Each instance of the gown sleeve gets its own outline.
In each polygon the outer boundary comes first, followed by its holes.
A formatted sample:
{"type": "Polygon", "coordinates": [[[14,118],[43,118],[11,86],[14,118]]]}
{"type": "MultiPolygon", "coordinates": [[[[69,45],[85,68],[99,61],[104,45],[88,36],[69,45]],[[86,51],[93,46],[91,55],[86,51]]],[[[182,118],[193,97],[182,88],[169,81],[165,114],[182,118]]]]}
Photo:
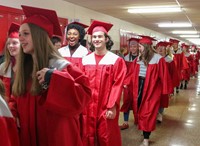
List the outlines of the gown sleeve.
{"type": "Polygon", "coordinates": [[[61,71],[55,70],[52,75],[51,78],[45,104],[47,108],[47,110],[50,110],[56,112],[60,114],[63,114],[67,116],[74,116],[74,114],[80,114],[87,103],[88,103],[91,96],[91,91],[89,83],[88,77],[83,74],[77,67],[70,65],[69,65],[61,71]]]}
{"type": "Polygon", "coordinates": [[[119,109],[120,104],[120,100],[122,92],[122,88],[124,80],[126,73],[126,69],[127,71],[126,65],[123,59],[121,58],[119,58],[116,62],[114,66],[114,72],[113,70],[114,77],[114,81],[112,87],[111,86],[111,91],[109,95],[109,100],[107,106],[108,109],[113,107],[115,104],[119,109]]]}

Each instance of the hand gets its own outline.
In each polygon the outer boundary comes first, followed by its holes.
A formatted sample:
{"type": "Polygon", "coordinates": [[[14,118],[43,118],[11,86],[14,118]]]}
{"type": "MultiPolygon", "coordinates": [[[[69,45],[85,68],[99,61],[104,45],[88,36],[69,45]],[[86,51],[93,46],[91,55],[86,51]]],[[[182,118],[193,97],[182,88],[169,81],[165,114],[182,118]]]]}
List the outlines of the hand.
{"type": "Polygon", "coordinates": [[[123,85],[123,86],[125,89],[129,87],[127,85],[123,85]]]}
{"type": "Polygon", "coordinates": [[[106,114],[106,118],[109,119],[114,119],[116,116],[116,106],[112,107],[112,108],[107,110],[106,114]]]}
{"type": "Polygon", "coordinates": [[[43,69],[37,72],[36,74],[38,81],[39,79],[39,84],[41,84],[45,82],[45,76],[46,72],[50,69],[46,68],[43,68],[43,69]]]}

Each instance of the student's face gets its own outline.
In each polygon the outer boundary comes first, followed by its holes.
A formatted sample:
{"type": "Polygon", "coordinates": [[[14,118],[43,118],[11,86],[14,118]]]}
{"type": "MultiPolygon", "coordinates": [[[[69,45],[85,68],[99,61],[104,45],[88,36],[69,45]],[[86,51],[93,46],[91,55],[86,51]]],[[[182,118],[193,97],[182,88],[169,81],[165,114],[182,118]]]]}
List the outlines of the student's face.
{"type": "Polygon", "coordinates": [[[21,45],[23,49],[23,52],[27,54],[33,54],[34,51],[32,39],[30,28],[27,23],[25,23],[21,25],[19,31],[19,40],[21,45]]]}
{"type": "Polygon", "coordinates": [[[140,44],[139,45],[139,50],[140,54],[142,54],[144,50],[144,46],[140,44]]]}
{"type": "Polygon", "coordinates": [[[98,32],[94,32],[92,35],[92,44],[94,45],[95,49],[106,49],[106,45],[107,39],[105,37],[104,32],[100,31],[96,31],[98,32]]]}
{"type": "Polygon", "coordinates": [[[61,42],[58,42],[54,44],[55,48],[57,49],[61,48],[62,45],[61,42]]]}
{"type": "Polygon", "coordinates": [[[137,54],[138,52],[138,44],[136,43],[134,44],[130,44],[129,49],[132,54],[137,54]]]}
{"type": "Polygon", "coordinates": [[[173,43],[172,45],[174,50],[177,50],[178,48],[178,43],[173,43]]]}
{"type": "Polygon", "coordinates": [[[161,56],[165,56],[166,54],[166,50],[164,46],[158,46],[156,49],[157,53],[161,55],[161,56]]]}
{"type": "Polygon", "coordinates": [[[78,31],[79,30],[73,29],[69,29],[67,33],[67,39],[69,46],[74,46],[79,43],[80,35],[78,31]]]}
{"type": "Polygon", "coordinates": [[[11,56],[16,57],[19,53],[20,47],[20,43],[18,38],[8,38],[6,44],[8,50],[11,56]]]}

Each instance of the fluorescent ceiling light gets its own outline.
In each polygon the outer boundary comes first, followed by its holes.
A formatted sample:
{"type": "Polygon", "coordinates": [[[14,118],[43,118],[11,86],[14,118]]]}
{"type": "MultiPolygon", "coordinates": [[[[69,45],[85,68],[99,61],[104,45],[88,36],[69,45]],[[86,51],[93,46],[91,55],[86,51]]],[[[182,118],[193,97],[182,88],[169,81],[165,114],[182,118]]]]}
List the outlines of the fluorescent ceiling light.
{"type": "Polygon", "coordinates": [[[162,23],[158,24],[158,27],[192,27],[192,24],[190,23],[162,23]]]}
{"type": "Polygon", "coordinates": [[[170,12],[168,13],[173,12],[180,12],[182,11],[180,7],[176,6],[148,6],[146,7],[136,7],[128,9],[128,12],[131,13],[165,13],[170,12]]]}
{"type": "Polygon", "coordinates": [[[180,35],[180,37],[185,38],[199,38],[199,35],[180,35]]]}
{"type": "Polygon", "coordinates": [[[172,31],[173,34],[197,34],[197,31],[172,31]]]}
{"type": "Polygon", "coordinates": [[[200,38],[194,38],[196,39],[192,38],[194,39],[186,39],[188,40],[194,44],[196,45],[200,45],[200,38]]]}

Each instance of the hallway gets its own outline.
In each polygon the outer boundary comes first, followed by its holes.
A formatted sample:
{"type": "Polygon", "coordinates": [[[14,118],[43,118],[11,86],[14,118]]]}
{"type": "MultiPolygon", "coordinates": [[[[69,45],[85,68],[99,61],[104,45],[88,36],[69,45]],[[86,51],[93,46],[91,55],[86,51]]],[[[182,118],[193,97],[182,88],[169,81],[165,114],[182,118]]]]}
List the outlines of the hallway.
{"type": "MultiPolygon", "coordinates": [[[[165,110],[163,118],[163,122],[161,124],[157,124],[156,130],[152,132],[151,136],[150,137],[150,146],[199,146],[200,144],[200,138],[199,134],[200,130],[200,74],[198,78],[193,79],[195,78],[190,79],[187,90],[180,90],[180,92],[179,93],[174,95],[174,96],[170,101],[170,106],[166,109],[165,110]]],[[[130,112],[129,121],[129,129],[123,130],[121,131],[122,139],[123,146],[139,146],[143,139],[142,132],[138,130],[136,125],[133,124],[133,118],[132,111],[130,112]]],[[[123,122],[123,116],[121,112],[120,117],[119,125],[123,122]]]]}

